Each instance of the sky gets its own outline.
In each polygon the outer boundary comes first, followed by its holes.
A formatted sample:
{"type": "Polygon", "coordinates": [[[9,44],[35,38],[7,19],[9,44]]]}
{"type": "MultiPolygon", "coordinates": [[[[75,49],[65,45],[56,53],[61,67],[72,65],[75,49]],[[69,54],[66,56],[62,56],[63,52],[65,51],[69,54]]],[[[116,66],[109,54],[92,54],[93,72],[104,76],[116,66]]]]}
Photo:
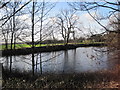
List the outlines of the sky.
{"type": "MultiPolygon", "coordinates": [[[[88,13],[89,12],[83,11],[78,11],[76,14],[77,17],[78,15],[80,24],[82,31],[83,29],[84,34],[80,32],[77,34],[82,37],[86,35],[89,35],[91,30],[95,35],[97,33],[101,33],[104,32],[100,29],[103,28],[98,24],[96,22],[88,13]]],[[[60,10],[68,9],[72,8],[68,5],[68,3],[63,0],[58,2],[57,2],[55,7],[52,9],[50,13],[49,12],[50,17],[56,17],[56,15],[60,13],[60,10]]],[[[96,12],[99,14],[97,14],[99,17],[107,15],[109,13],[109,9],[99,8],[100,9],[96,12]]],[[[26,18],[28,18],[28,21],[25,22],[28,23],[32,20],[30,20],[30,16],[29,15],[26,15],[19,17],[24,20],[26,18]]],[[[101,20],[101,21],[103,25],[107,25],[108,24],[108,20],[101,20]]],[[[91,10],[90,13],[93,15],[95,15],[96,11],[95,13],[95,10],[91,10]]],[[[62,38],[58,35],[55,36],[60,39],[62,38]]],[[[0,15],[2,14],[1,12],[0,15]]]]}
{"type": "MultiPolygon", "coordinates": [[[[60,2],[86,2],[84,1],[89,2],[93,2],[94,1],[99,2],[103,2],[105,0],[46,0],[52,2],[57,2],[55,1],[60,2]]],[[[105,1],[115,2],[119,0],[117,0],[107,0],[105,1]]],[[[39,2],[44,1],[42,0],[33,0],[39,2]]],[[[6,1],[6,2],[10,0],[2,0],[2,1],[6,1]]],[[[15,0],[12,0],[10,1],[12,2],[13,1],[14,3],[15,0]]],[[[22,0],[23,1],[30,1],[28,0],[22,0]]],[[[21,1],[21,0],[17,0],[15,1],[21,1]]]]}
{"type": "MultiPolygon", "coordinates": [[[[84,11],[78,11],[77,14],[78,17],[79,15],[80,21],[85,28],[88,29],[86,28],[91,28],[94,32],[94,29],[97,33],[101,33],[101,28],[102,28],[99,24],[98,25],[94,19],[93,21],[93,18],[87,13],[89,12],[84,11]]],[[[71,7],[66,3],[68,2],[59,2],[55,5],[57,6],[52,10],[52,15],[55,15],[60,12],[61,8],[62,9],[64,10],[65,9],[70,9],[71,7]]],[[[102,16],[103,15],[104,16],[108,14],[109,13],[109,9],[100,8],[99,11],[96,12],[99,12],[98,16],[102,16]]],[[[104,25],[108,23],[108,20],[103,20],[101,21],[104,25]]],[[[93,16],[95,13],[95,11],[91,10],[93,11],[90,11],[90,12],[93,16]]],[[[85,33],[89,32],[87,31],[89,30],[84,30],[85,33]]]]}

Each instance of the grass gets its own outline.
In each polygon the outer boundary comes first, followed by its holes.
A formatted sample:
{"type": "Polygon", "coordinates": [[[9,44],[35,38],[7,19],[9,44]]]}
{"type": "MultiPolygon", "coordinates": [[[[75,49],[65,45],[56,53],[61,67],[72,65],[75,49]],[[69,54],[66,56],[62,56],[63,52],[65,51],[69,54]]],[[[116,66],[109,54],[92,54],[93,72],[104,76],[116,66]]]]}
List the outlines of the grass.
{"type": "Polygon", "coordinates": [[[33,77],[32,77],[30,73],[21,73],[17,71],[16,71],[12,73],[10,74],[12,75],[5,73],[7,74],[6,78],[3,79],[3,88],[41,88],[39,89],[44,88],[120,88],[120,78],[118,74],[119,71],[120,73],[120,66],[119,66],[114,70],[109,71],[93,72],[89,73],[85,72],[87,73],[74,74],[76,73],[72,74],[45,74],[37,76],[37,75],[33,77]]]}
{"type": "MultiPolygon", "coordinates": [[[[15,49],[25,48],[29,48],[33,46],[32,45],[24,44],[15,44],[15,49]]],[[[51,46],[60,45],[64,45],[64,43],[58,43],[56,44],[39,44],[35,45],[35,47],[46,46],[51,46]]],[[[70,44],[104,44],[104,42],[83,42],[81,43],[67,43],[70,44]]],[[[0,50],[5,50],[5,45],[0,45],[0,50]]],[[[9,43],[8,48],[9,50],[11,46],[11,45],[9,43]]],[[[12,45],[12,48],[14,48],[14,45],[12,45]]]]}

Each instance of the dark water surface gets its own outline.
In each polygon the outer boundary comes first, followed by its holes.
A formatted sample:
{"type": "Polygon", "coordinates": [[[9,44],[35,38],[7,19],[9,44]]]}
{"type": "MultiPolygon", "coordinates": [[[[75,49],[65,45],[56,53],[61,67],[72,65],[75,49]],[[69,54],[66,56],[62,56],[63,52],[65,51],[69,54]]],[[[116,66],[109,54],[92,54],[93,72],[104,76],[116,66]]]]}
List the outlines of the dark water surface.
{"type": "MultiPolygon", "coordinates": [[[[113,66],[115,66],[108,60],[108,56],[106,52],[102,52],[101,49],[104,50],[107,48],[93,47],[80,47],[80,48],[64,51],[51,52],[47,53],[41,53],[34,54],[35,56],[35,72],[40,73],[40,72],[45,73],[73,73],[88,72],[92,72],[96,71],[109,69],[113,66]]],[[[17,69],[21,71],[31,71],[32,69],[32,56],[30,53],[30,55],[12,56],[12,69],[17,69]]],[[[10,65],[10,57],[2,57],[0,60],[0,62],[2,62],[4,66],[5,67],[9,69],[10,65]]]]}

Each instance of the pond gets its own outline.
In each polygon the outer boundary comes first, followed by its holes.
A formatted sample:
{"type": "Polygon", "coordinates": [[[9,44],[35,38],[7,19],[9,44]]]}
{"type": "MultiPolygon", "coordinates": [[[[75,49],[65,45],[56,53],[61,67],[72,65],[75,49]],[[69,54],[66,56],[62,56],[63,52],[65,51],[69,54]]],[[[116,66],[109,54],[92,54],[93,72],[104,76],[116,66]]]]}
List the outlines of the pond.
{"type": "MultiPolygon", "coordinates": [[[[107,49],[104,47],[79,47],[79,48],[63,51],[50,52],[46,53],[40,53],[34,54],[35,72],[38,73],[71,73],[91,72],[97,71],[110,69],[113,65],[114,66],[108,59],[108,57],[107,52],[105,52],[101,51],[107,49]]],[[[12,56],[12,69],[16,69],[22,71],[31,71],[32,69],[32,55],[30,54],[28,55],[12,56]]],[[[1,59],[0,60],[4,67],[9,69],[10,65],[10,57],[1,57],[1,59]]]]}

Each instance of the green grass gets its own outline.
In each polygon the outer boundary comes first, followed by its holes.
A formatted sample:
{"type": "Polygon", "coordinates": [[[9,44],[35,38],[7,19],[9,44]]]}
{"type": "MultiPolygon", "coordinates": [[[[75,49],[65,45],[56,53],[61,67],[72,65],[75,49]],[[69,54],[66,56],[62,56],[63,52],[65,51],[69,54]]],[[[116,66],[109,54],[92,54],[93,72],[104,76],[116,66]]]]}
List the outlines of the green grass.
{"type": "MultiPolygon", "coordinates": [[[[30,45],[24,44],[16,44],[15,47],[17,49],[21,48],[32,47],[30,45]]],[[[1,46],[3,47],[1,49],[0,47],[1,50],[5,50],[5,45],[0,45],[1,46]]],[[[8,45],[8,49],[10,49],[11,47],[11,45],[8,45]]],[[[14,49],[14,45],[12,45],[12,49],[13,47],[14,49]]]]}
{"type": "MultiPolygon", "coordinates": [[[[15,49],[25,48],[29,48],[33,46],[32,45],[24,44],[15,44],[15,49]]],[[[61,45],[65,45],[62,43],[58,44],[38,44],[34,46],[37,47],[44,46],[48,46],[61,45]]],[[[0,45],[0,50],[5,50],[5,45],[0,45]]],[[[11,47],[11,45],[8,45],[8,49],[10,49],[11,47]]],[[[12,45],[12,49],[13,47],[14,49],[14,45],[12,45]]]]}
{"type": "MultiPolygon", "coordinates": [[[[15,44],[15,49],[25,48],[29,48],[33,46],[32,45],[24,44],[15,44]]],[[[46,46],[51,46],[60,45],[64,45],[64,43],[58,43],[56,44],[39,44],[35,45],[35,47],[46,46]]],[[[70,44],[101,44],[105,42],[83,42],[81,43],[67,43],[70,44]]],[[[5,50],[5,45],[0,45],[0,50],[5,50]]],[[[11,45],[9,43],[8,48],[9,50],[11,46],[11,45]]],[[[12,48],[14,48],[14,45],[12,45],[12,48]]]]}

